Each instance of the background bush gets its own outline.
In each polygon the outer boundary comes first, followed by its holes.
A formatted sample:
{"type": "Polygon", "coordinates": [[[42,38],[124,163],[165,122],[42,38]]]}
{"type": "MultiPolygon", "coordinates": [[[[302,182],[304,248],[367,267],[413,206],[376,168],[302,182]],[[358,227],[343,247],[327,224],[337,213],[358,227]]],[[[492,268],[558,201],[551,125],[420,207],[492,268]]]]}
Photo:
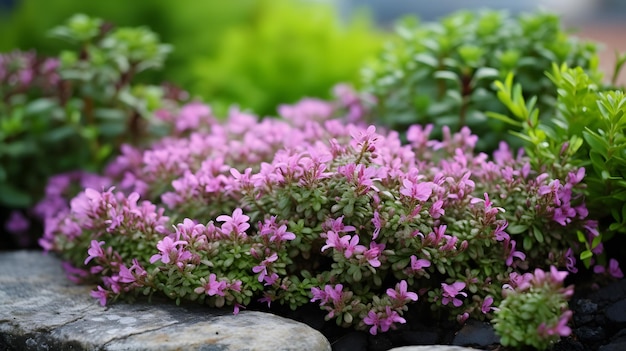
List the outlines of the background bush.
{"type": "Polygon", "coordinates": [[[480,12],[460,11],[432,23],[422,23],[413,18],[407,18],[398,25],[396,40],[389,42],[377,60],[364,70],[364,90],[376,96],[379,102],[372,113],[372,121],[386,125],[394,129],[403,130],[412,123],[434,123],[437,132],[445,124],[457,132],[463,126],[469,126],[480,138],[478,149],[492,151],[496,149],[500,140],[519,143],[507,133],[511,127],[495,119],[486,118],[486,111],[505,112],[504,106],[497,100],[493,82],[497,79],[503,79],[510,72],[515,72],[517,81],[524,87],[525,97],[537,96],[537,104],[547,118],[554,112],[555,93],[552,82],[544,74],[550,69],[553,62],[582,67],[586,71],[595,73],[598,63],[595,44],[581,42],[561,29],[558,15],[542,13],[531,13],[513,16],[501,11],[486,11],[480,12]]]}
{"type": "Polygon", "coordinates": [[[176,3],[162,0],[129,2],[118,0],[103,2],[86,2],[74,0],[60,0],[53,3],[42,0],[18,0],[12,13],[3,13],[0,23],[0,52],[19,48],[24,50],[35,48],[42,54],[55,55],[62,46],[61,42],[52,40],[45,34],[48,30],[78,12],[105,19],[119,26],[147,26],[159,35],[162,41],[173,45],[174,49],[163,71],[146,74],[144,78],[154,81],[171,81],[210,102],[217,110],[235,102],[243,108],[250,108],[261,115],[275,114],[277,104],[296,101],[301,96],[328,96],[331,88],[337,81],[358,82],[358,71],[365,58],[375,53],[381,46],[383,36],[365,15],[341,24],[333,6],[302,1],[237,0],[226,2],[196,1],[186,0],[176,3]]]}

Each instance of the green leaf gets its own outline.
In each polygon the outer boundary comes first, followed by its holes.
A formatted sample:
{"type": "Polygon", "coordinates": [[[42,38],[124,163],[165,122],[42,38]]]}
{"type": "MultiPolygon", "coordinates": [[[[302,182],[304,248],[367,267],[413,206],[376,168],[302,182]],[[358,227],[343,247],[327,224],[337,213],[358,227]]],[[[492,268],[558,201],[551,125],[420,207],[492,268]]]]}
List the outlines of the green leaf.
{"type": "Polygon", "coordinates": [[[477,69],[472,78],[471,85],[474,86],[479,82],[483,80],[487,80],[492,81],[498,79],[500,75],[499,71],[497,69],[489,67],[481,67],[477,69]]]}
{"type": "Polygon", "coordinates": [[[94,116],[99,119],[103,120],[116,121],[121,121],[125,120],[126,116],[125,112],[121,110],[112,108],[98,108],[94,110],[94,116]]]}
{"type": "Polygon", "coordinates": [[[420,53],[420,54],[415,55],[414,60],[419,63],[421,63],[425,65],[435,69],[439,66],[439,62],[435,56],[428,54],[424,53],[420,53]]]}
{"type": "Polygon", "coordinates": [[[0,183],[0,204],[7,207],[14,208],[26,208],[32,205],[33,200],[31,196],[25,192],[7,183],[0,183]]]}
{"type": "Polygon", "coordinates": [[[25,108],[25,115],[31,115],[40,114],[46,112],[48,112],[56,106],[57,106],[56,102],[51,99],[47,98],[40,98],[32,101],[27,104],[25,108]]]}
{"type": "Polygon", "coordinates": [[[434,74],[434,78],[444,80],[446,80],[459,84],[459,77],[455,72],[443,70],[439,70],[441,71],[436,71],[434,74]]]}
{"type": "Polygon", "coordinates": [[[587,130],[583,131],[583,136],[585,140],[590,146],[593,151],[605,157],[606,157],[609,145],[605,138],[592,131],[588,128],[584,128],[587,130]]]}
{"type": "Polygon", "coordinates": [[[519,121],[514,120],[511,118],[503,114],[489,111],[485,113],[488,117],[502,121],[506,123],[514,126],[520,128],[523,126],[523,123],[519,121]]]}

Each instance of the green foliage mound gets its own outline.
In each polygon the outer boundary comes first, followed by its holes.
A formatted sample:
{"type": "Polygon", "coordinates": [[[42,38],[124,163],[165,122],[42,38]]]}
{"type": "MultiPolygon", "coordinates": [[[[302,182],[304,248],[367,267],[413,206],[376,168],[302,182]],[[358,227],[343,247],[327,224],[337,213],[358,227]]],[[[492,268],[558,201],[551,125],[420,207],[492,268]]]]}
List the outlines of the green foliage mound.
{"type": "Polygon", "coordinates": [[[549,117],[554,110],[554,100],[556,96],[553,83],[543,74],[555,63],[582,67],[586,71],[595,73],[598,61],[593,44],[579,42],[561,29],[558,15],[542,13],[527,14],[514,17],[504,12],[495,11],[471,12],[461,11],[448,16],[435,23],[423,23],[410,18],[400,23],[397,28],[398,36],[397,40],[388,44],[377,60],[363,71],[364,89],[379,99],[372,115],[372,120],[398,130],[405,130],[411,123],[434,124],[437,130],[446,124],[454,131],[468,125],[481,139],[477,149],[491,151],[496,149],[500,140],[519,142],[508,135],[507,130],[511,127],[495,119],[486,118],[485,111],[503,112],[507,109],[497,100],[493,81],[504,78],[510,72],[515,72],[517,81],[524,87],[524,97],[538,96],[537,103],[544,116],[549,117]]]}

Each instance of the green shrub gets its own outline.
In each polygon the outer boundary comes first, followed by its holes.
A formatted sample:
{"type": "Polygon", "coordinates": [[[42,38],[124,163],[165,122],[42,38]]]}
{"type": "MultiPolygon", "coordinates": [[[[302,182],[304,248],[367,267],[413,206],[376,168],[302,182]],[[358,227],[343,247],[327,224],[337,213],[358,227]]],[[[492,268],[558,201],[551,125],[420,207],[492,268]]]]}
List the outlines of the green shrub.
{"type": "Polygon", "coordinates": [[[514,134],[526,142],[526,151],[533,161],[535,168],[545,169],[556,176],[562,175],[574,168],[585,167],[586,201],[589,207],[590,217],[600,221],[601,231],[594,236],[579,235],[579,239],[586,249],[581,256],[587,266],[594,262],[606,266],[605,258],[600,257],[600,261],[592,261],[593,253],[603,252],[601,243],[612,237],[616,233],[626,233],[626,137],[626,97],[622,90],[611,90],[603,87],[598,77],[589,76],[580,67],[572,68],[555,65],[548,76],[555,86],[554,90],[557,94],[557,109],[550,120],[541,120],[537,118],[540,112],[533,98],[527,102],[522,95],[523,85],[513,83],[513,76],[509,75],[504,82],[497,82],[499,100],[506,105],[512,116],[496,115],[499,119],[507,122],[522,131],[514,134]]]}
{"type": "Polygon", "coordinates": [[[359,69],[367,56],[373,55],[381,48],[383,35],[374,29],[370,20],[364,15],[340,24],[337,12],[332,5],[301,1],[234,0],[226,2],[204,1],[188,1],[181,3],[161,0],[128,2],[121,0],[98,2],[60,0],[53,3],[43,0],[22,0],[14,13],[0,24],[0,51],[36,48],[40,53],[52,55],[60,49],[59,43],[51,41],[44,34],[48,29],[77,12],[106,19],[120,26],[145,25],[158,33],[163,40],[174,45],[175,49],[168,58],[167,65],[161,71],[148,72],[138,78],[144,81],[170,81],[185,88],[193,95],[212,102],[213,107],[225,110],[225,106],[234,103],[264,115],[275,114],[277,104],[294,101],[302,96],[326,96],[336,81],[357,82],[359,69]]]}
{"type": "Polygon", "coordinates": [[[436,23],[421,23],[413,19],[407,19],[398,26],[398,39],[387,46],[377,61],[364,70],[364,89],[377,97],[378,102],[371,119],[397,130],[403,130],[412,123],[433,123],[437,128],[447,124],[454,131],[468,125],[481,139],[478,149],[493,151],[500,140],[517,141],[508,135],[507,130],[511,127],[495,119],[487,119],[485,111],[503,112],[506,108],[497,100],[492,81],[504,78],[509,72],[513,72],[524,89],[524,96],[538,96],[537,103],[544,116],[549,116],[554,110],[555,91],[552,83],[544,74],[553,62],[579,66],[590,72],[595,72],[598,62],[593,44],[579,42],[565,33],[560,27],[559,18],[555,15],[542,13],[530,14],[513,17],[504,12],[486,11],[478,13],[468,12],[457,12],[436,23]]]}
{"type": "Polygon", "coordinates": [[[82,15],[75,15],[63,26],[54,29],[50,35],[70,42],[76,49],[72,51],[63,51],[58,58],[44,58],[32,52],[17,51],[0,55],[0,194],[0,206],[12,209],[27,209],[42,197],[46,180],[52,175],[73,170],[99,171],[112,155],[116,153],[122,143],[139,143],[160,134],[153,112],[170,100],[161,86],[137,84],[134,78],[140,72],[161,67],[167,54],[171,49],[169,45],[162,44],[156,34],[145,28],[114,28],[104,25],[102,20],[82,15]]]}

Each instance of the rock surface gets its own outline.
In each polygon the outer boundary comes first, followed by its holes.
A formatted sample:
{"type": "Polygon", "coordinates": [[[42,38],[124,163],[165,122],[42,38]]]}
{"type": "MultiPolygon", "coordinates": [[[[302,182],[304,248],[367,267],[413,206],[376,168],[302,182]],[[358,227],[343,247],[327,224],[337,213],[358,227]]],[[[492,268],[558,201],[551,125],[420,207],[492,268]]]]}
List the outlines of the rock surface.
{"type": "Polygon", "coordinates": [[[131,304],[117,303],[105,308],[100,306],[88,293],[94,287],[78,286],[67,280],[58,260],[51,256],[45,256],[40,252],[17,251],[0,253],[0,350],[201,350],[205,351],[254,350],[331,350],[331,346],[322,334],[304,324],[268,313],[243,311],[235,317],[232,312],[206,308],[199,306],[179,307],[170,302],[159,304],[139,303],[131,304]]]}

